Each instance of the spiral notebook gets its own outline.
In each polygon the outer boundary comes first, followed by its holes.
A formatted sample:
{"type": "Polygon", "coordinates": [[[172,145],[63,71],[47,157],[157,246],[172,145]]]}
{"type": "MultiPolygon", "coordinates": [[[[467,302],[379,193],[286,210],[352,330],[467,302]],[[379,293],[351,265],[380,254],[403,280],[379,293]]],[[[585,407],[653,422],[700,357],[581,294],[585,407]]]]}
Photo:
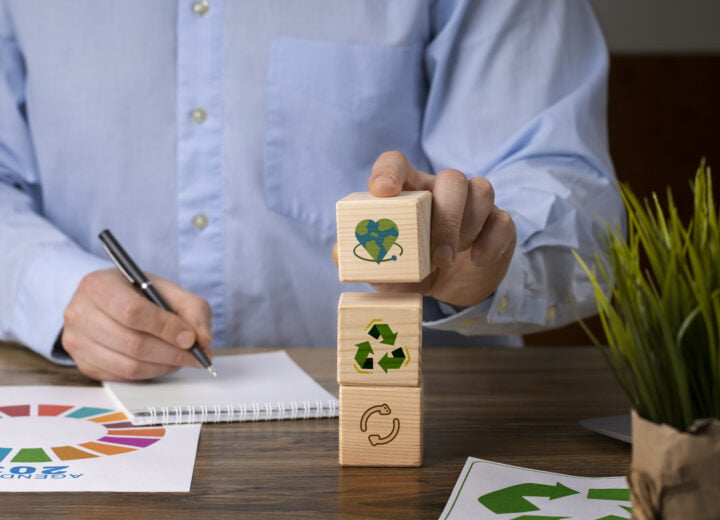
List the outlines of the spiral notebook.
{"type": "Polygon", "coordinates": [[[284,350],[270,352],[215,357],[213,362],[218,372],[218,378],[211,377],[205,370],[187,367],[173,374],[145,382],[105,382],[104,386],[136,425],[298,419],[338,417],[338,401],[295,363],[284,350]]]}

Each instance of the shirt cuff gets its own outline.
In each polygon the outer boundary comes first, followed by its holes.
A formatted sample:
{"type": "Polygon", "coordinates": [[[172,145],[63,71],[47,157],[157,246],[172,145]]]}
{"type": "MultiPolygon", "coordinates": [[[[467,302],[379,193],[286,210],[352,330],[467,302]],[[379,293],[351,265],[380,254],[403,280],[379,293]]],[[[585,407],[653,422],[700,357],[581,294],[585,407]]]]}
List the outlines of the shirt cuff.
{"type": "Polygon", "coordinates": [[[88,253],[76,247],[41,247],[24,270],[11,323],[11,333],[14,339],[54,362],[70,366],[75,363],[64,350],[56,347],[63,324],[63,311],[70,301],[83,277],[91,272],[112,267],[110,262],[88,253]]]}
{"type": "Polygon", "coordinates": [[[431,306],[429,312],[425,312],[423,326],[431,329],[457,332],[466,336],[489,335],[509,335],[526,334],[546,329],[552,325],[558,312],[556,305],[549,305],[547,298],[541,294],[530,291],[526,279],[529,268],[528,254],[518,244],[515,251],[506,275],[494,293],[484,301],[456,312],[452,307],[445,304],[438,303],[435,309],[431,306]]]}

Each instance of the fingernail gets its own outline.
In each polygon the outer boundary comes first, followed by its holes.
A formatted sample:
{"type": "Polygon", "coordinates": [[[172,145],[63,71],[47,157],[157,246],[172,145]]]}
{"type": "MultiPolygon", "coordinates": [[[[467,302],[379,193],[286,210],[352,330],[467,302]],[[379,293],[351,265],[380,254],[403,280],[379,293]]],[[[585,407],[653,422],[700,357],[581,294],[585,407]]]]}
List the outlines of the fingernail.
{"type": "Polygon", "coordinates": [[[444,244],[437,247],[434,252],[433,257],[433,262],[435,266],[440,267],[450,267],[454,261],[454,252],[453,248],[446,244],[444,244]]]}
{"type": "Polygon", "coordinates": [[[194,342],[194,335],[188,331],[184,331],[177,335],[176,341],[176,345],[181,348],[186,349],[192,346],[194,342]]]}

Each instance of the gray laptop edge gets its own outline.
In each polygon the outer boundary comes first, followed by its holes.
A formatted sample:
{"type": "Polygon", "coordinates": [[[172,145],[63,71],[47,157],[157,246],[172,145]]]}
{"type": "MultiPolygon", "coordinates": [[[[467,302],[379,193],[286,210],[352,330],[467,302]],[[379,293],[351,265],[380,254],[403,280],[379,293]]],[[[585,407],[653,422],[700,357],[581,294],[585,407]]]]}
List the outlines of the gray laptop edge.
{"type": "Polygon", "coordinates": [[[632,443],[631,434],[631,418],[630,414],[610,416],[581,420],[580,424],[584,427],[592,431],[623,441],[628,443],[632,443]]]}

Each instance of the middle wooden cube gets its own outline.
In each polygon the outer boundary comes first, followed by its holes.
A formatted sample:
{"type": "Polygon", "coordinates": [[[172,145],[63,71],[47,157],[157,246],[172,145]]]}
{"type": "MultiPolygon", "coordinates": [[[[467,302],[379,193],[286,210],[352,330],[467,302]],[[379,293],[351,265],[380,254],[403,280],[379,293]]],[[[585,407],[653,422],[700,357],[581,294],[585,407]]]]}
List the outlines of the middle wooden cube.
{"type": "Polygon", "coordinates": [[[338,355],[337,378],[340,385],[348,385],[420,386],[421,379],[422,295],[415,293],[343,293],[340,298],[338,313],[338,355]]]}

